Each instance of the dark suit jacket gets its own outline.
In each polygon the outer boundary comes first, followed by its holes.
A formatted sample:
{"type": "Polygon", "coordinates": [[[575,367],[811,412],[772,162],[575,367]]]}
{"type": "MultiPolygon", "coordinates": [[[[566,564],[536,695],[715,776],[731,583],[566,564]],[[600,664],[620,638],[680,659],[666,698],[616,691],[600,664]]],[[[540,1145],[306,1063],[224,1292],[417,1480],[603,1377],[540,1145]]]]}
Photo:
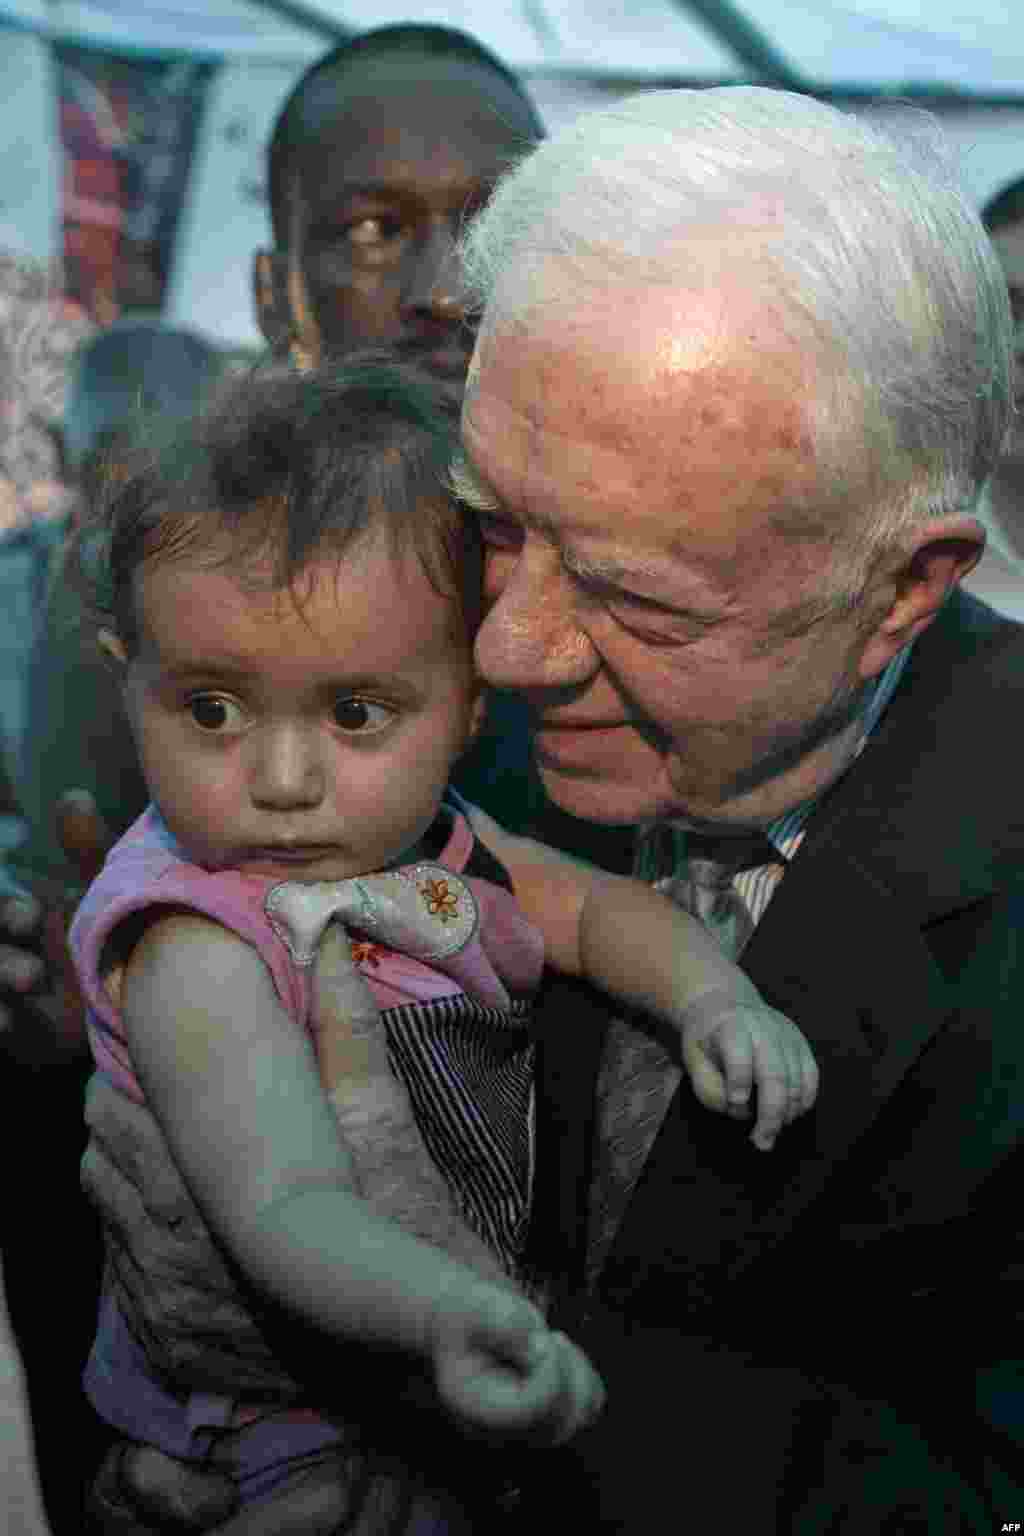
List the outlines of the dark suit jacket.
{"type": "Polygon", "coordinates": [[[579,987],[553,982],[543,1032],[535,1255],[560,1276],[559,1322],[583,1344],[606,1376],[610,1403],[598,1424],[544,1466],[544,1489],[583,1530],[647,1533],[730,1529],[873,1536],[880,1532],[993,1530],[992,1520],[1024,1519],[1024,1203],[1024,966],[1017,964],[1024,923],[1024,630],[958,594],[916,645],[896,695],[862,756],[813,813],[802,848],[746,950],[743,965],[768,999],[800,1023],[822,1067],[821,1097],[814,1113],[784,1132],[772,1154],[758,1154],[734,1124],[701,1109],[684,1080],[649,1158],[593,1297],[580,1284],[602,1003],[579,987]]]}

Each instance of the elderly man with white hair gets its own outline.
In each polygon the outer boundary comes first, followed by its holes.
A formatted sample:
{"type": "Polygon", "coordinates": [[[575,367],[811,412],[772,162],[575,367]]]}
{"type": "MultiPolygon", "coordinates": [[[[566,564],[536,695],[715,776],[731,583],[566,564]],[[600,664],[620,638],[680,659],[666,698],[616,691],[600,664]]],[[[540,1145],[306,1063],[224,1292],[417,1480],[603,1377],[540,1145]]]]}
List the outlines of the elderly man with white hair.
{"type": "MultiPolygon", "coordinates": [[[[903,144],[808,98],[746,88],[647,94],[580,119],[539,146],[507,177],[465,238],[465,269],[483,307],[453,481],[478,520],[486,549],[486,612],[476,644],[481,674],[529,701],[537,765],[552,805],[538,833],[595,859],[619,844],[627,862],[703,916],[769,1000],[800,1023],[822,1068],[820,1104],[766,1157],[690,1095],[671,1056],[575,984],[551,982],[541,1027],[532,1245],[556,1321],[585,1347],[609,1387],[605,1415],[571,1444],[522,1466],[480,1535],[538,1527],[643,1535],[742,1528],[804,1536],[987,1531],[1024,1516],[1021,1306],[1022,971],[1016,964],[1024,902],[1024,825],[1015,721],[1024,687],[1024,630],[957,590],[985,547],[977,501],[1003,444],[1011,409],[1011,323],[1003,274],[927,123],[903,144]]],[[[193,1223],[172,1190],[133,1220],[133,1242],[162,1221],[186,1239],[193,1223]]],[[[107,1121],[108,1145],[129,1172],[142,1147],[107,1121]]],[[[201,1295],[201,1252],[183,1302],[201,1295]]]]}
{"type": "MultiPolygon", "coordinates": [[[[605,1417],[563,1454],[564,1489],[579,1529],[637,1532],[754,1528],[763,1531],[984,1531],[1024,1510],[1020,1203],[1024,971],[1017,965],[1024,897],[1019,723],[1024,705],[1024,631],[956,590],[985,546],[976,503],[1005,438],[1011,403],[1011,331],[1004,277],[926,122],[903,144],[810,99],[757,89],[656,92],[587,116],[541,145],[499,188],[465,240],[466,269],[484,310],[463,415],[464,458],[454,475],[486,542],[487,613],[475,649],[483,677],[529,699],[537,764],[551,801],[575,818],[640,825],[637,865],[688,899],[692,856],[722,869],[720,900],[743,908],[742,963],[761,990],[805,1029],[822,1069],[820,1107],[761,1160],[679,1088],[679,1068],[621,1021],[607,1030],[600,1069],[590,1030],[562,1027],[544,1040],[535,1235],[538,1255],[561,1281],[560,1317],[606,1376],[605,1417]]],[[[550,998],[551,1016],[585,1015],[588,1000],[562,986],[550,998]]]]}

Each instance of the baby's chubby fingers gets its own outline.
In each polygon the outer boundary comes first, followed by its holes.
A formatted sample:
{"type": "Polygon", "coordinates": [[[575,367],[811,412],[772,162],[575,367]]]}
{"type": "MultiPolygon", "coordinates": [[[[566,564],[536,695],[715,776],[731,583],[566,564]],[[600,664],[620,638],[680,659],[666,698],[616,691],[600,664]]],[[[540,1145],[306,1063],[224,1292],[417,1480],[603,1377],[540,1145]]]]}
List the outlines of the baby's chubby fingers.
{"type": "Polygon", "coordinates": [[[749,1140],[760,1150],[766,1151],[771,1149],[779,1133],[790,1117],[790,1106],[793,1098],[794,1074],[785,1052],[778,1041],[761,1038],[754,1041],[755,1073],[757,1088],[757,1119],[749,1140]]]}
{"type": "Polygon", "coordinates": [[[563,1444],[595,1420],[603,1408],[606,1396],[603,1381],[584,1353],[563,1332],[547,1333],[548,1348],[559,1357],[562,1385],[558,1409],[551,1419],[553,1433],[550,1444],[563,1444]]]}
{"type": "Polygon", "coordinates": [[[684,1061],[696,1096],[706,1108],[741,1119],[747,1118],[754,1079],[754,1060],[752,1030],[744,1006],[738,1005],[723,1012],[713,1029],[701,1038],[684,1043],[684,1061]]]}
{"type": "Polygon", "coordinates": [[[436,1364],[436,1383],[443,1402],[465,1426],[534,1446],[562,1444],[596,1416],[604,1400],[604,1386],[584,1355],[563,1334],[551,1334],[542,1323],[514,1343],[507,1336],[499,1351],[475,1349],[445,1352],[436,1364]]]}
{"type": "Polygon", "coordinates": [[[565,1334],[544,1329],[530,1339],[527,1373],[520,1380],[515,1412],[516,1426],[524,1443],[539,1447],[562,1445],[595,1419],[604,1404],[605,1392],[601,1379],[587,1358],[565,1334]]]}
{"type": "Polygon", "coordinates": [[[747,1118],[755,1077],[755,1059],[754,1043],[750,1028],[741,1012],[736,1017],[723,1021],[715,1033],[713,1047],[720,1062],[726,1085],[726,1112],[734,1118],[747,1118]]]}
{"type": "Polygon", "coordinates": [[[800,1103],[798,1113],[808,1112],[816,1103],[820,1086],[820,1070],[808,1044],[800,1037],[799,1061],[801,1088],[800,1103]]]}

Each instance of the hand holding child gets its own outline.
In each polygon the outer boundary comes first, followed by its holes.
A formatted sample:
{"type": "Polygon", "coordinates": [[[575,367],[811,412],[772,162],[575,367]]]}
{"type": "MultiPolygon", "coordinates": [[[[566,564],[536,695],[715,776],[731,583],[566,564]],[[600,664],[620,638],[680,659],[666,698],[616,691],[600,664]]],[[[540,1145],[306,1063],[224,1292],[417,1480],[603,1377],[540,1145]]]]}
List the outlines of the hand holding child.
{"type": "Polygon", "coordinates": [[[801,1032],[791,1021],[756,997],[741,998],[727,991],[716,990],[695,999],[679,1021],[682,1057],[696,1096],[707,1108],[745,1119],[749,1114],[752,1089],[756,1089],[757,1117],[750,1139],[761,1150],[770,1150],[783,1127],[814,1106],[820,1076],[813,1055],[801,1032]]]}

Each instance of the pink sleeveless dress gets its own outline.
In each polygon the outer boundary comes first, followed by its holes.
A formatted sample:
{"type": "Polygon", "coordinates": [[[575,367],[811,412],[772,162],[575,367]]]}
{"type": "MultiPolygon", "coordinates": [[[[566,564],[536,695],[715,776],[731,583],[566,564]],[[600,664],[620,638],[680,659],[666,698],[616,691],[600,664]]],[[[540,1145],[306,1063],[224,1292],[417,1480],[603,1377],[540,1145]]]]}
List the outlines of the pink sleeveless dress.
{"type": "MultiPolygon", "coordinates": [[[[455,956],[430,965],[355,932],[352,953],[382,1009],[391,1067],[407,1088],[423,1138],[471,1224],[513,1275],[519,1266],[529,1213],[534,1158],[533,1045],[529,1030],[531,1002],[543,964],[543,940],[516,907],[505,871],[475,837],[455,795],[449,797],[428,836],[426,858],[459,876],[474,895],[478,920],[471,939],[455,956]]],[[[274,918],[275,878],[205,870],[185,860],[156,808],[151,806],[116,844],[79,907],[69,939],[88,1008],[89,1038],[98,1069],[121,1091],[144,1104],[120,1015],[103,982],[121,925],[135,913],[160,905],[194,910],[236,933],[259,952],[268,968],[278,997],[298,1028],[316,1038],[311,1018],[311,964],[274,918]]],[[[301,1459],[345,1438],[342,1427],[305,1409],[277,1412],[202,1392],[185,1396],[165,1380],[109,1292],[103,1298],[98,1334],[84,1375],[86,1390],[98,1412],[118,1430],[182,1458],[202,1457],[228,1433],[236,1443],[231,1464],[244,1499],[263,1496],[301,1459]]]]}

